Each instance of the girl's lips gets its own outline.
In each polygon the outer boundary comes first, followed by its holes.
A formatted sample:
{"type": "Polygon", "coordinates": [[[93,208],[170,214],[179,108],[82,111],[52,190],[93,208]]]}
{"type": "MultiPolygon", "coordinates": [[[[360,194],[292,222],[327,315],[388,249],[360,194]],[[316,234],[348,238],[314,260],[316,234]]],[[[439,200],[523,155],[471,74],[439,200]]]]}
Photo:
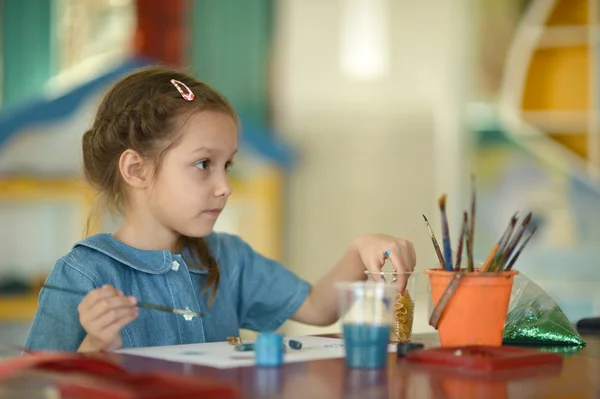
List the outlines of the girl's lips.
{"type": "Polygon", "coordinates": [[[222,212],[222,209],[210,209],[202,212],[208,215],[216,217],[217,216],[222,212]]]}

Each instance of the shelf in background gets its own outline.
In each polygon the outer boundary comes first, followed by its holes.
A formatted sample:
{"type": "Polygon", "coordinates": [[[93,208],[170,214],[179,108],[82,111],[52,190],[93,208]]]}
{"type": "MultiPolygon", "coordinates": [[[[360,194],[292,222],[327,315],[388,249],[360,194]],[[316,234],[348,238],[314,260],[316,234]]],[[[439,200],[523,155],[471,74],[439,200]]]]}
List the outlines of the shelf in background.
{"type": "Polygon", "coordinates": [[[580,133],[589,131],[589,122],[590,114],[585,110],[537,110],[535,111],[529,110],[521,113],[523,120],[529,124],[534,126],[542,131],[550,134],[555,133],[565,134],[568,133],[580,133]]]}
{"type": "Polygon", "coordinates": [[[38,295],[31,293],[29,294],[20,294],[0,296],[0,323],[13,322],[23,322],[32,320],[36,312],[38,304],[38,295]]]}

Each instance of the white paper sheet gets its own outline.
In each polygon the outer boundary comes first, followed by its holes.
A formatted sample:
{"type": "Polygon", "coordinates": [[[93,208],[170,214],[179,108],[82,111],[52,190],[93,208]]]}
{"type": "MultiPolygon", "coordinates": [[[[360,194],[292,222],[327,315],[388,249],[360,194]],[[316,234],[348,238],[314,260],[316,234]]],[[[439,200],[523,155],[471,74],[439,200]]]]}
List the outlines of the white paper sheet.
{"type": "MultiPolygon", "coordinates": [[[[153,347],[120,349],[117,353],[129,354],[178,362],[194,364],[218,368],[230,368],[250,366],[255,365],[254,352],[241,352],[235,351],[234,346],[226,342],[207,343],[153,347]]],[[[284,362],[289,363],[332,358],[341,358],[345,356],[343,340],[339,339],[308,336],[301,337],[288,337],[284,339],[287,349],[284,355],[284,362]],[[298,350],[289,349],[287,342],[291,339],[302,342],[302,348],[298,350]]],[[[396,345],[392,344],[388,346],[388,352],[396,352],[396,345]]],[[[244,341],[245,343],[254,341],[244,341]]]]}

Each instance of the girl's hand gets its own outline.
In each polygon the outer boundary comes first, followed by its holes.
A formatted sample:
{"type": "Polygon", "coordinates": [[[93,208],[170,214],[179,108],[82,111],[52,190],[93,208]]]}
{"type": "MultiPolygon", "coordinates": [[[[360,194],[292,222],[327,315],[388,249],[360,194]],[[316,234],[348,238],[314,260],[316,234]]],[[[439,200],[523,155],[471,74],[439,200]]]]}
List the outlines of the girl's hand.
{"type": "Polygon", "coordinates": [[[135,297],[127,297],[119,290],[110,285],[106,285],[101,288],[90,291],[84,298],[78,307],[79,317],[80,323],[87,332],[87,336],[82,343],[79,349],[80,351],[99,350],[110,350],[117,349],[122,347],[122,341],[120,333],[121,329],[126,325],[137,318],[138,314],[137,301],[135,297]]]}
{"type": "MultiPolygon", "coordinates": [[[[399,273],[413,272],[416,264],[416,256],[413,244],[409,241],[404,239],[379,234],[377,235],[368,235],[362,236],[356,239],[355,244],[361,259],[366,269],[374,273],[380,272],[385,263],[386,258],[389,258],[395,270],[399,273]]],[[[408,274],[398,276],[398,282],[402,292],[406,287],[408,274]]],[[[382,278],[380,275],[374,274],[373,277],[376,281],[382,278]]]]}

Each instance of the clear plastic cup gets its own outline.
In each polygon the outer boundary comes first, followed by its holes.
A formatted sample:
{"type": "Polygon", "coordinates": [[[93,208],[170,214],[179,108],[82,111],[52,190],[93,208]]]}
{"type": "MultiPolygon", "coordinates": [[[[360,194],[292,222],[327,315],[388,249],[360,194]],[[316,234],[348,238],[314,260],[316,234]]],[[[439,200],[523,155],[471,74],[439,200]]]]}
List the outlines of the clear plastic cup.
{"type": "Polygon", "coordinates": [[[389,337],[392,318],[392,305],[398,289],[391,285],[366,281],[359,282],[342,282],[335,284],[339,295],[339,306],[343,330],[346,358],[346,366],[354,368],[378,368],[385,367],[387,363],[389,337]]]}
{"type": "Polygon", "coordinates": [[[365,271],[369,281],[381,281],[398,289],[398,280],[402,278],[406,280],[406,287],[403,294],[398,291],[395,292],[392,307],[391,318],[390,341],[394,343],[409,342],[412,336],[415,307],[415,301],[417,285],[417,281],[419,274],[414,272],[377,272],[365,271]]]}

